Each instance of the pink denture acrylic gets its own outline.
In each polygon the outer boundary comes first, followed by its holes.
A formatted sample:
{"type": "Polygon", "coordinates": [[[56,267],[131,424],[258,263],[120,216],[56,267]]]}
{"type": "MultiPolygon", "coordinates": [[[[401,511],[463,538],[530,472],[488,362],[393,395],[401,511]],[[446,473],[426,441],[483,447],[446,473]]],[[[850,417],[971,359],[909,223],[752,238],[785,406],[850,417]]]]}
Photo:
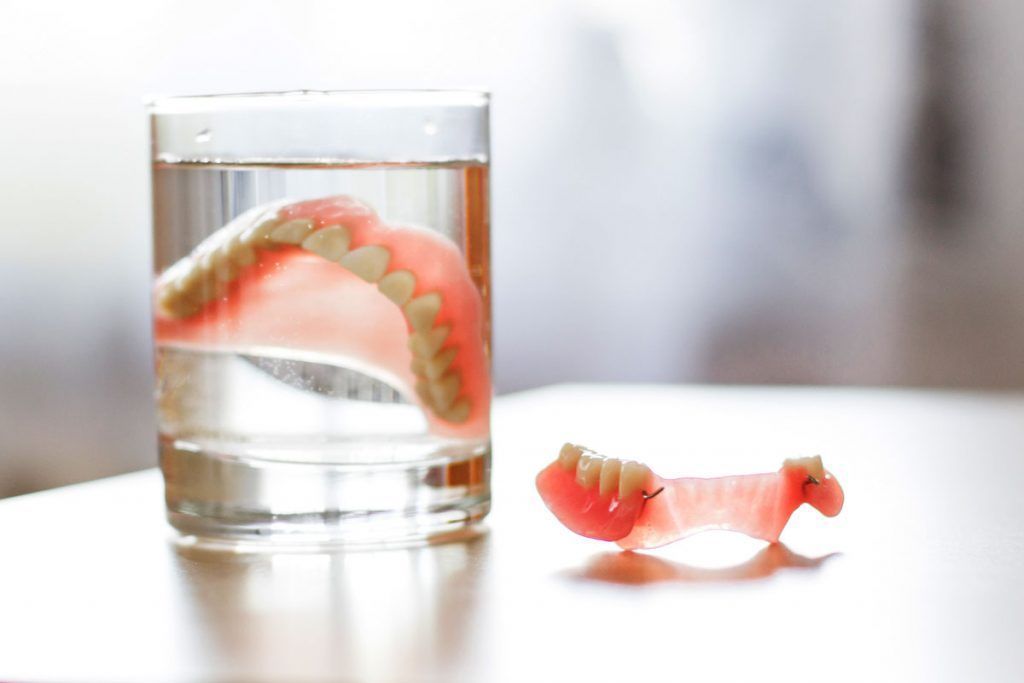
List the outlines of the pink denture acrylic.
{"type": "Polygon", "coordinates": [[[710,478],[661,478],[640,462],[605,457],[578,445],[567,443],[562,448],[557,459],[541,471],[536,478],[537,489],[548,508],[567,528],[585,537],[614,542],[626,550],[654,548],[709,530],[730,530],[776,544],[794,511],[806,502],[827,517],[837,516],[844,505],[845,496],[839,482],[824,466],[820,456],[787,459],[777,472],[710,478]]]}
{"type": "Polygon", "coordinates": [[[160,457],[170,522],[187,537],[218,543],[264,547],[383,544],[427,541],[464,532],[488,512],[490,497],[490,343],[487,96],[477,92],[309,92],[163,99],[152,102],[155,268],[153,299],[160,457]]]}

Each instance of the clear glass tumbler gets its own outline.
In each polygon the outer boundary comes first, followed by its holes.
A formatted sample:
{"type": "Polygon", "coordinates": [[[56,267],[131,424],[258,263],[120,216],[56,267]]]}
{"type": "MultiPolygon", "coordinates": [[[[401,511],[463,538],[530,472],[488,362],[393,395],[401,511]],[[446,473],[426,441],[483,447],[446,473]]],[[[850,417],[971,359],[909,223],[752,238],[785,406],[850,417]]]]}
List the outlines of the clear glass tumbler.
{"type": "Polygon", "coordinates": [[[490,501],[490,345],[488,163],[488,95],[450,91],[304,92],[163,98],[149,103],[152,137],[155,277],[153,295],[160,458],[170,522],[184,534],[215,541],[313,545],[411,542],[459,532],[488,513],[490,501]]]}

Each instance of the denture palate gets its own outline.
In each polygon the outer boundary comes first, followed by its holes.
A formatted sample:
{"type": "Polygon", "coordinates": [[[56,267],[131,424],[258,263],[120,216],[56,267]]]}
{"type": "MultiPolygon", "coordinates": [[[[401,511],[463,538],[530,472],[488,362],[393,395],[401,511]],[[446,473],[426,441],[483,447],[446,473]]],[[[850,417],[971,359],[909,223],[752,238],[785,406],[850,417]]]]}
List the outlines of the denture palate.
{"type": "Polygon", "coordinates": [[[417,280],[413,272],[403,269],[388,271],[391,254],[386,247],[372,244],[353,246],[351,233],[344,225],[334,224],[317,227],[312,219],[304,218],[282,220],[276,214],[252,226],[228,231],[203,245],[190,257],[178,262],[162,278],[167,284],[159,290],[158,305],[164,314],[173,318],[186,318],[196,314],[208,303],[224,295],[227,285],[238,278],[242,269],[256,262],[256,249],[275,250],[284,247],[298,247],[342,266],[366,282],[376,284],[381,294],[401,308],[410,328],[408,347],[412,354],[410,368],[417,379],[415,391],[424,404],[445,420],[458,423],[467,420],[471,407],[468,398],[459,394],[462,384],[458,371],[449,369],[459,351],[456,347],[442,348],[450,331],[448,326],[434,324],[443,304],[441,292],[425,292],[415,296],[417,280]]]}

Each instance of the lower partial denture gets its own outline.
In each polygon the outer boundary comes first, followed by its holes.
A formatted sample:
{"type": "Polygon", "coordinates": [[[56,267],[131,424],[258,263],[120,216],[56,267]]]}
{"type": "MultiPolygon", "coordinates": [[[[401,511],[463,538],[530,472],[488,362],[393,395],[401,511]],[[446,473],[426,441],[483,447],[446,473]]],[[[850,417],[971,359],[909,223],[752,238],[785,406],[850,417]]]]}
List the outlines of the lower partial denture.
{"type": "Polygon", "coordinates": [[[707,529],[729,529],[775,543],[794,510],[807,502],[828,517],[838,514],[843,505],[844,495],[838,483],[824,467],[819,456],[787,460],[779,472],[708,479],[693,478],[661,479],[644,464],[602,457],[578,446],[565,444],[557,459],[538,475],[537,486],[545,502],[559,520],[574,531],[590,538],[615,541],[625,549],[656,547],[707,529]]]}

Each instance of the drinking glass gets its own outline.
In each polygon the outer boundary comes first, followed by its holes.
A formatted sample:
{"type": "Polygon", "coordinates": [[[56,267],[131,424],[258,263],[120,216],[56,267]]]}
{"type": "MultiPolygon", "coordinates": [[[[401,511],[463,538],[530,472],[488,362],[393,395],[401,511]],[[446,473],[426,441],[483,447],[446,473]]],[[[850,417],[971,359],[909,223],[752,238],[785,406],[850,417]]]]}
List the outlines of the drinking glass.
{"type": "Polygon", "coordinates": [[[300,92],[163,98],[150,101],[154,230],[153,308],[160,459],[170,523],[187,536],[215,542],[290,545],[407,543],[462,532],[489,512],[490,443],[489,98],[486,93],[453,91],[300,92]]]}

